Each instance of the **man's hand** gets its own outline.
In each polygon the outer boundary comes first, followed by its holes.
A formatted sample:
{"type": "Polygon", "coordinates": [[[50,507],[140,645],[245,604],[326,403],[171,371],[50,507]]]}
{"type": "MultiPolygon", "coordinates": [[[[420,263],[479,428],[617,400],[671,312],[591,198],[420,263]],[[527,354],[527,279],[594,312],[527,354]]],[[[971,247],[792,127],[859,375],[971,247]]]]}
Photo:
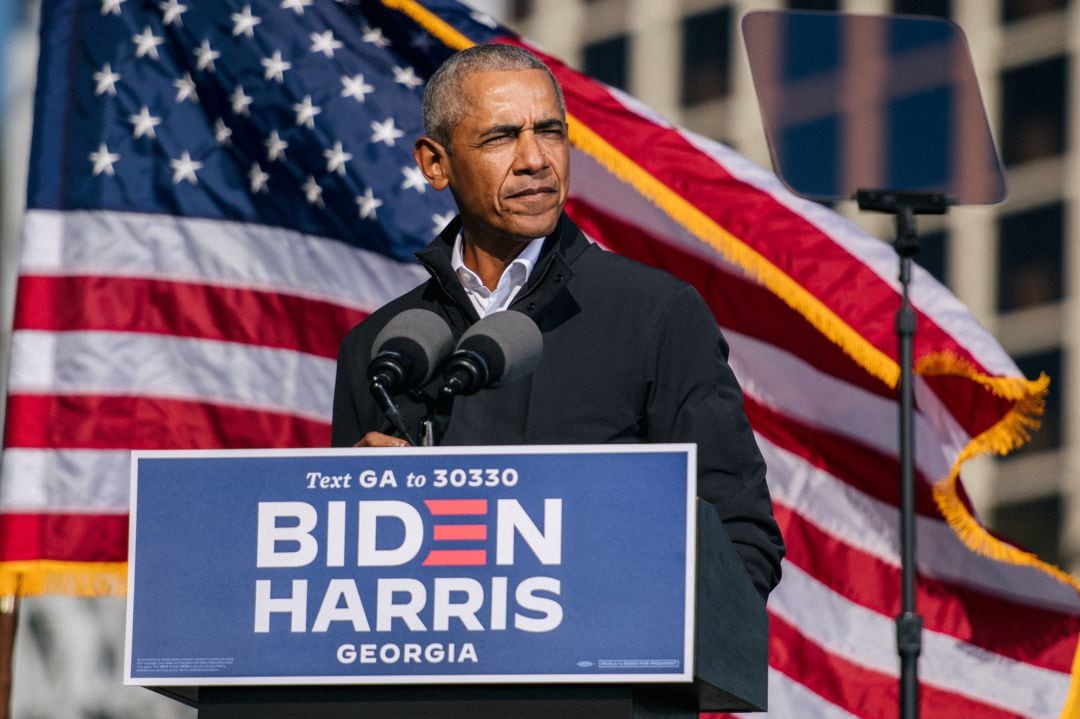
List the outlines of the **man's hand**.
{"type": "Polygon", "coordinates": [[[405,447],[410,446],[408,442],[402,439],[377,432],[368,432],[357,442],[352,446],[357,447],[405,447]]]}

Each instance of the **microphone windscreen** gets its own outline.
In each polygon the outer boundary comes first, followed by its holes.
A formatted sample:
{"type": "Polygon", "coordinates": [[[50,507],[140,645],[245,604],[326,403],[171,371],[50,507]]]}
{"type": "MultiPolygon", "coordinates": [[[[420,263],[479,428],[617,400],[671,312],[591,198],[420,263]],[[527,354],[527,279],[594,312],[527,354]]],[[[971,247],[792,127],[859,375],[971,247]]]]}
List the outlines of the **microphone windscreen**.
{"type": "Polygon", "coordinates": [[[508,383],[527,375],[535,370],[541,358],[543,346],[543,336],[534,321],[520,312],[509,310],[494,313],[480,320],[465,332],[458,344],[458,349],[474,351],[485,358],[489,365],[489,386],[508,383]]]}
{"type": "Polygon", "coordinates": [[[451,352],[453,345],[452,333],[446,321],[432,311],[423,309],[409,309],[393,317],[375,338],[372,351],[373,359],[386,352],[395,353],[406,357],[410,365],[408,386],[413,387],[425,385],[441,367],[451,352]]]}

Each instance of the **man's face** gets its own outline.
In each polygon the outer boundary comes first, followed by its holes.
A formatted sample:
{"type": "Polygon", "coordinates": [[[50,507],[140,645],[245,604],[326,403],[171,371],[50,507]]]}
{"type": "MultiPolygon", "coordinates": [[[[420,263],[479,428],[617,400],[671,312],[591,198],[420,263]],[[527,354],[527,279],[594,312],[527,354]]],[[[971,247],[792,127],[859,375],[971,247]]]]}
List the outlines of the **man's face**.
{"type": "Polygon", "coordinates": [[[452,132],[450,149],[443,159],[443,171],[462,215],[466,236],[473,242],[533,239],[551,234],[556,224],[568,192],[569,153],[565,121],[550,79],[543,70],[474,73],[466,77],[462,87],[467,112],[452,132]]]}

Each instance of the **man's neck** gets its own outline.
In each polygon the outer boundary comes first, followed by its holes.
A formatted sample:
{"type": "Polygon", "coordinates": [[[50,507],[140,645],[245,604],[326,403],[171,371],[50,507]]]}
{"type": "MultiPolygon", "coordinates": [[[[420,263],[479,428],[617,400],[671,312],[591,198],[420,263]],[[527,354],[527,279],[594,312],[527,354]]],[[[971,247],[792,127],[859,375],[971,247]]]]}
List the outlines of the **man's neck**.
{"type": "Polygon", "coordinates": [[[490,290],[494,290],[507,266],[529,245],[528,241],[515,238],[498,238],[475,242],[470,239],[469,233],[465,232],[463,236],[462,249],[462,259],[466,267],[475,272],[485,286],[490,290]]]}

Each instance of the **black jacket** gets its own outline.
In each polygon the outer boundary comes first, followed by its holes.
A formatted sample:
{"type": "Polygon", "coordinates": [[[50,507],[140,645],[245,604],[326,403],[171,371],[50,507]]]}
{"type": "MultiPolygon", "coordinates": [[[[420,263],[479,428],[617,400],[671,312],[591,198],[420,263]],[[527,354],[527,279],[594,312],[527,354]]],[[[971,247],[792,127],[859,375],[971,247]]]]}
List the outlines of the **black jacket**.
{"type": "MultiPolygon", "coordinates": [[[[592,246],[564,213],[553,235],[547,239],[530,279],[510,307],[533,318],[543,333],[543,355],[538,369],[529,377],[456,400],[442,445],[609,443],[613,442],[695,442],[698,444],[698,496],[714,504],[758,591],[765,597],[779,580],[783,543],[775,521],[765,480],[765,466],[742,407],[742,394],[726,361],[727,347],[708,308],[694,288],[666,273],[592,246]]],[[[479,319],[450,266],[451,250],[461,225],[458,218],[418,256],[433,278],[378,310],[347,334],[339,355],[333,414],[332,442],[336,446],[351,446],[370,430],[392,433],[369,393],[366,371],[374,338],[390,319],[408,308],[431,309],[448,321],[456,338],[479,319]]],[[[415,427],[426,412],[424,405],[404,397],[397,398],[408,427],[415,427]]]]}

